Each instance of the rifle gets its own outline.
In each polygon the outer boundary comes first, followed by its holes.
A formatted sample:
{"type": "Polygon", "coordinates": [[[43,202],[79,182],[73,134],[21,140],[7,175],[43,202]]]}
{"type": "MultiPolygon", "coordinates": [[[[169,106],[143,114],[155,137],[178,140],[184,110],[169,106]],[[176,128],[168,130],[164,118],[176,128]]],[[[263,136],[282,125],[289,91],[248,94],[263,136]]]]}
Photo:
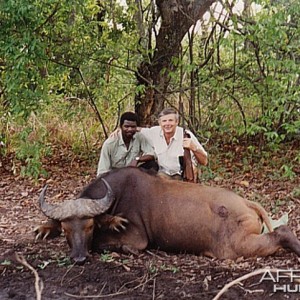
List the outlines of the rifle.
{"type": "MultiPolygon", "coordinates": [[[[192,164],[191,154],[189,149],[184,148],[184,155],[179,157],[179,161],[181,166],[181,175],[184,181],[191,182],[195,182],[194,179],[193,162],[192,164]]],[[[183,137],[185,138],[189,138],[191,137],[189,133],[186,130],[185,125],[185,121],[183,113],[183,106],[181,102],[180,104],[180,108],[182,117],[183,137]]]]}
{"type": "MultiPolygon", "coordinates": [[[[194,177],[193,164],[192,162],[190,150],[185,148],[184,150],[183,163],[183,176],[184,180],[190,182],[194,182],[194,177]]],[[[190,134],[184,129],[184,138],[190,138],[190,134]]]]}

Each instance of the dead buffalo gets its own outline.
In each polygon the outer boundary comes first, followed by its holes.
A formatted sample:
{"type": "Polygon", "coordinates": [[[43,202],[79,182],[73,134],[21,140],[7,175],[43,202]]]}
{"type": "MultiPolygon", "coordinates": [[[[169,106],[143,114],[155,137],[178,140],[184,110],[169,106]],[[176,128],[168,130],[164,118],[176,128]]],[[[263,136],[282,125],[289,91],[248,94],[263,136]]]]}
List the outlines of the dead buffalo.
{"type": "Polygon", "coordinates": [[[300,242],[289,228],[283,225],[272,231],[266,212],[259,204],[247,200],[226,189],[176,181],[165,179],[145,173],[136,168],[129,167],[121,169],[114,170],[96,179],[85,188],[78,199],[66,201],[59,205],[50,205],[45,202],[45,188],[41,194],[39,199],[42,212],[51,220],[47,223],[36,228],[36,233],[41,237],[46,235],[53,236],[60,234],[60,227],[64,231],[75,261],[80,262],[85,260],[92,245],[99,249],[120,250],[133,253],[148,248],[158,248],[162,250],[174,252],[186,252],[205,255],[222,259],[228,258],[233,259],[240,257],[263,256],[271,255],[280,248],[286,248],[300,256],[300,242]],[[264,221],[271,233],[261,234],[264,221]],[[128,220],[125,229],[117,231],[114,229],[121,229],[128,220]]]}

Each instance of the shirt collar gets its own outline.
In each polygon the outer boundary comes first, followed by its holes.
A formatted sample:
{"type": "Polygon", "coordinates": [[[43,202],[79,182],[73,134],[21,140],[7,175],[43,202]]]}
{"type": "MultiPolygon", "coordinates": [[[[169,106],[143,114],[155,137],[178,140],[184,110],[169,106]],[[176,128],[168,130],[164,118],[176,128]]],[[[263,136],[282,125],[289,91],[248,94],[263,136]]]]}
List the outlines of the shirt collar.
{"type": "MultiPolygon", "coordinates": [[[[121,145],[125,145],[124,140],[123,142],[122,132],[120,132],[122,131],[118,132],[118,144],[121,145]]],[[[131,141],[131,143],[135,140],[137,132],[133,137],[131,141]]]]}
{"type": "MultiPolygon", "coordinates": [[[[175,133],[171,138],[171,140],[175,139],[173,140],[178,140],[180,137],[179,131],[179,127],[177,125],[175,133]]],[[[162,128],[161,128],[160,132],[160,136],[163,138],[164,138],[164,134],[162,128]]]]}

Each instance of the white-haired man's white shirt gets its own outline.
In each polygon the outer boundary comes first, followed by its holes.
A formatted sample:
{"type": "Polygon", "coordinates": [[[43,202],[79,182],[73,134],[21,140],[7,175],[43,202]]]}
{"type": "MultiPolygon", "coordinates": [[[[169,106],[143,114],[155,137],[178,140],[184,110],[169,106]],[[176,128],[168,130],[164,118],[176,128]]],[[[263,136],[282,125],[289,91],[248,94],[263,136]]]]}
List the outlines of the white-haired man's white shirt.
{"type": "MultiPolygon", "coordinates": [[[[171,139],[168,146],[164,136],[163,131],[160,126],[155,126],[150,128],[142,128],[141,133],[146,136],[146,137],[153,146],[158,160],[159,170],[161,172],[163,172],[171,176],[178,174],[181,174],[181,168],[179,160],[179,156],[184,156],[184,151],[183,144],[184,132],[183,128],[178,126],[176,127],[176,131],[174,135],[171,139]]],[[[187,130],[192,140],[197,146],[198,149],[201,149],[207,156],[207,153],[197,139],[193,133],[187,130]]],[[[194,164],[197,165],[197,161],[193,154],[191,150],[192,159],[194,164]]]]}

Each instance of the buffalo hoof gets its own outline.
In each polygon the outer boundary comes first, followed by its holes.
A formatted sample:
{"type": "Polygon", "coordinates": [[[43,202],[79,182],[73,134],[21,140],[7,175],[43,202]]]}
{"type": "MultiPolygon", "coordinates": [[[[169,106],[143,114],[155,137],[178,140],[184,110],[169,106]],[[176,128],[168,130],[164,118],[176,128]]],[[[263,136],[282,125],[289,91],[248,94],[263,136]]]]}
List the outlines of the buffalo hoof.
{"type": "Polygon", "coordinates": [[[49,221],[36,227],[33,230],[34,235],[35,233],[35,240],[42,239],[49,239],[54,238],[60,235],[61,233],[61,225],[59,221],[53,220],[49,220],[49,221]]]}
{"type": "Polygon", "coordinates": [[[120,216],[113,216],[110,221],[109,228],[110,230],[120,232],[120,230],[124,230],[126,229],[126,225],[130,222],[127,219],[120,216]]]}

